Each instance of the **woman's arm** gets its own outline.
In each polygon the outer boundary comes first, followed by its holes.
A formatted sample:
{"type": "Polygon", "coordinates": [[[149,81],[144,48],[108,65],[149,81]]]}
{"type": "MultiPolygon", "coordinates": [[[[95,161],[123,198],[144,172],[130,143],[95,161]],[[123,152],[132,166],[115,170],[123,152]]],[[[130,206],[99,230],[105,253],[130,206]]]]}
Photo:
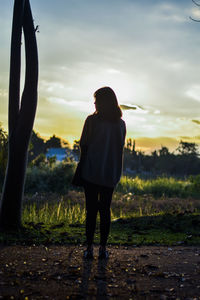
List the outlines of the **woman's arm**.
{"type": "Polygon", "coordinates": [[[90,142],[91,136],[92,125],[91,122],[91,116],[88,116],[86,120],[85,121],[82,132],[80,140],[80,147],[82,148],[84,146],[88,146],[90,142]]]}
{"type": "Polygon", "coordinates": [[[81,159],[86,156],[88,147],[90,142],[91,134],[91,116],[89,116],[85,121],[82,132],[80,140],[81,157],[81,159]]]}

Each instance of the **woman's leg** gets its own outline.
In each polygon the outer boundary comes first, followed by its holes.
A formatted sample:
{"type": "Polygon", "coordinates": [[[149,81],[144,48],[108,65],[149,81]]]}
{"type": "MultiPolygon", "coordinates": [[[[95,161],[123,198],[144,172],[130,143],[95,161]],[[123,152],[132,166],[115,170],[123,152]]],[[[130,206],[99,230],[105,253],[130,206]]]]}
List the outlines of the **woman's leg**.
{"type": "Polygon", "coordinates": [[[110,211],[110,207],[112,199],[112,196],[114,188],[106,187],[101,187],[100,192],[99,210],[100,214],[100,243],[101,247],[105,248],[106,246],[109,233],[110,229],[111,216],[110,211]]]}
{"type": "Polygon", "coordinates": [[[84,186],[86,203],[86,235],[88,248],[90,248],[92,245],[93,244],[94,234],[96,226],[96,220],[98,209],[98,190],[96,186],[96,185],[87,182],[84,186]]]}

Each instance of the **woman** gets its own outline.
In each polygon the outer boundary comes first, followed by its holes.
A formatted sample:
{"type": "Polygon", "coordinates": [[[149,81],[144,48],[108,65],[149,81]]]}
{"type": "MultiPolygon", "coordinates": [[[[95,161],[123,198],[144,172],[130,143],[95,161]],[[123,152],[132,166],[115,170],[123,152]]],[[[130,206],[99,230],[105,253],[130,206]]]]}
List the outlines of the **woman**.
{"type": "Polygon", "coordinates": [[[96,224],[97,211],[99,211],[100,215],[100,239],[99,258],[108,258],[108,252],[106,249],[106,245],[110,228],[110,207],[114,188],[120,179],[122,167],[122,159],[126,130],[125,122],[121,119],[122,115],[122,112],[118,104],[116,96],[113,90],[109,87],[104,87],[99,89],[94,94],[96,112],[88,117],[85,122],[80,141],[81,154],[82,160],[81,175],[84,181],[84,187],[86,202],[86,226],[87,248],[84,253],[84,258],[93,258],[93,241],[96,224]]]}

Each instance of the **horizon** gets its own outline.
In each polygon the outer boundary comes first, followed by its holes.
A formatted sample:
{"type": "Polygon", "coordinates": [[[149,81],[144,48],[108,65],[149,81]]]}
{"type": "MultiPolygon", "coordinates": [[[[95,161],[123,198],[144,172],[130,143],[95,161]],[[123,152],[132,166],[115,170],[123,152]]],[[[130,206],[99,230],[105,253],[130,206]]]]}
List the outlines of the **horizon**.
{"type": "MultiPolygon", "coordinates": [[[[183,136],[183,139],[177,140],[177,144],[176,147],[169,147],[165,144],[161,142],[159,146],[157,142],[157,141],[158,140],[145,137],[141,137],[137,139],[134,139],[134,137],[126,137],[125,142],[125,148],[128,141],[128,139],[130,139],[135,142],[135,147],[136,151],[140,151],[144,153],[146,155],[152,154],[152,152],[160,150],[163,147],[167,147],[170,153],[175,153],[181,141],[186,142],[183,136]]],[[[53,136],[60,138],[62,143],[68,143],[70,149],[72,149],[75,141],[80,140],[78,139],[73,139],[71,143],[70,140],[65,137],[60,136],[54,133],[51,134],[47,136],[42,136],[39,131],[32,130],[36,133],[38,137],[42,138],[45,142],[53,136]]],[[[188,143],[194,143],[198,146],[198,151],[200,151],[200,148],[198,144],[193,141],[187,142],[188,143]]],[[[159,141],[159,142],[163,140],[164,141],[167,139],[163,137],[158,137],[159,141]]],[[[2,126],[1,126],[3,130],[8,134],[7,130],[2,126]]],[[[173,138],[172,140],[172,144],[174,142],[173,138]]],[[[170,145],[170,139],[169,141],[168,145],[169,143],[170,145]]],[[[61,147],[65,148],[64,146],[61,147]]],[[[1,121],[0,124],[1,125],[1,121]]]]}
{"type": "MultiPolygon", "coordinates": [[[[72,143],[80,137],[85,118],[90,114],[94,112],[93,97],[95,90],[103,86],[111,86],[116,93],[119,103],[123,108],[123,118],[126,122],[127,130],[127,137],[136,140],[136,147],[146,152],[150,152],[164,145],[171,151],[177,147],[180,141],[194,142],[200,147],[200,119],[199,115],[200,97],[200,85],[199,81],[200,73],[197,60],[200,55],[200,24],[189,19],[190,16],[200,20],[200,9],[190,0],[161,2],[157,0],[144,1],[142,5],[136,1],[120,0],[107,2],[86,0],[84,4],[79,0],[73,2],[60,0],[56,3],[50,0],[47,8],[40,0],[31,1],[35,26],[39,24],[39,32],[37,36],[40,68],[38,107],[34,127],[35,132],[39,132],[42,137],[49,137],[54,134],[72,143]]],[[[1,28],[0,37],[2,42],[0,46],[0,101],[1,105],[0,118],[3,127],[7,132],[8,88],[11,27],[13,1],[0,2],[0,7],[3,17],[0,21],[1,28]]],[[[22,61],[24,65],[24,46],[22,42],[22,61]]],[[[23,87],[24,69],[23,65],[21,82],[23,87]]]]}

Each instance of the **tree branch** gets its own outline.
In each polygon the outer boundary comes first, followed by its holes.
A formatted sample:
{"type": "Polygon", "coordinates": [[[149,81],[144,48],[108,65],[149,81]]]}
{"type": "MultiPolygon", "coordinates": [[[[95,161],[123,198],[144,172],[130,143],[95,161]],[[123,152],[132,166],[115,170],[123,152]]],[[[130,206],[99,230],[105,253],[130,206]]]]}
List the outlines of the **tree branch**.
{"type": "MultiPolygon", "coordinates": [[[[200,20],[196,19],[195,19],[190,16],[189,18],[193,21],[198,22],[200,22],[200,20]]],[[[194,0],[191,1],[197,6],[200,7],[200,3],[198,3],[194,0]]]]}
{"type": "Polygon", "coordinates": [[[198,22],[200,22],[200,20],[195,19],[190,16],[189,18],[193,21],[198,22]]]}
{"type": "Polygon", "coordinates": [[[198,3],[194,0],[191,1],[195,4],[195,5],[200,7],[200,4],[198,3]]]}

